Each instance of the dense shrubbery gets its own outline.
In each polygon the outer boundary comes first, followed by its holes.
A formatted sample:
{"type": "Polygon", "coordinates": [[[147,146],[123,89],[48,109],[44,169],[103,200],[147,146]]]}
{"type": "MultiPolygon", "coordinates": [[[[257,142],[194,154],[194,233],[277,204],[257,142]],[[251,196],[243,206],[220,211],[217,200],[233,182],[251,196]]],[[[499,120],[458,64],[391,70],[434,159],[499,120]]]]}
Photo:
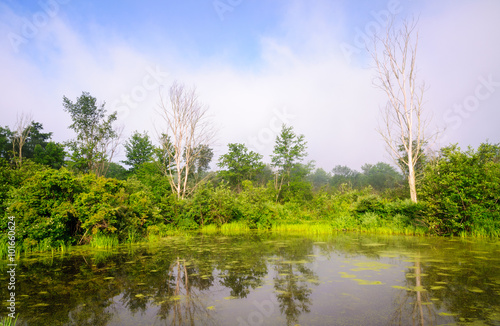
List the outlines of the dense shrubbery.
{"type": "Polygon", "coordinates": [[[463,153],[456,145],[443,148],[438,158],[427,166],[421,190],[424,199],[428,205],[429,209],[426,220],[431,230],[439,234],[451,235],[462,233],[470,233],[482,235],[499,235],[500,231],[500,145],[483,144],[475,151],[470,148],[463,153]]]}
{"type": "Polygon", "coordinates": [[[220,178],[208,178],[206,182],[199,184],[190,197],[181,200],[172,194],[169,183],[154,163],[145,163],[135,169],[126,180],[98,177],[93,174],[79,174],[62,167],[58,170],[28,161],[19,167],[0,160],[0,206],[2,234],[6,234],[8,216],[14,216],[16,223],[17,243],[25,249],[43,249],[68,244],[95,242],[105,235],[124,241],[132,241],[146,237],[155,238],[175,230],[194,230],[212,225],[216,228],[224,228],[231,222],[240,228],[277,229],[283,225],[305,224],[339,230],[361,230],[381,232],[414,234],[424,232],[443,235],[470,234],[481,236],[498,236],[500,228],[500,146],[484,144],[477,149],[463,152],[456,146],[443,148],[439,156],[428,163],[421,183],[420,202],[416,203],[387,191],[376,191],[371,186],[354,190],[348,183],[333,187],[325,183],[319,188],[303,180],[292,181],[281,189],[282,196],[277,201],[277,192],[271,180],[265,187],[262,182],[243,180],[236,189],[220,178]]]}

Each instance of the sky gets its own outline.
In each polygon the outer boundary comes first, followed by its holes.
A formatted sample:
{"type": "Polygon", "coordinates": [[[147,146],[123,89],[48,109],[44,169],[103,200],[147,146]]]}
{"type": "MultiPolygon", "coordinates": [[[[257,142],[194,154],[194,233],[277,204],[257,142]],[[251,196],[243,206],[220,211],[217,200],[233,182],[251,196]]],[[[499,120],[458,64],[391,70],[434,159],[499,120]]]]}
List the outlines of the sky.
{"type": "MultiPolygon", "coordinates": [[[[72,123],[69,114],[63,111],[63,95],[74,101],[84,92],[88,92],[104,105],[108,113],[117,111],[124,142],[134,131],[147,132],[154,140],[165,127],[159,113],[160,95],[166,96],[174,80],[196,89],[200,100],[209,107],[210,118],[218,131],[213,147],[216,161],[219,155],[227,153],[227,143],[245,143],[248,148],[264,155],[264,162],[270,162],[275,139],[283,123],[293,127],[296,134],[303,134],[308,145],[306,161],[314,160],[317,167],[330,171],[335,165],[346,165],[358,171],[364,163],[392,162],[382,138],[377,131],[387,96],[373,84],[375,73],[372,60],[364,45],[374,31],[385,31],[388,15],[395,15],[396,26],[404,19],[418,18],[417,78],[425,84],[424,111],[432,121],[428,128],[429,134],[441,129],[435,148],[455,143],[464,148],[486,142],[500,144],[500,1],[496,0],[399,0],[183,0],[115,1],[69,0],[42,0],[32,1],[2,0],[0,4],[0,125],[13,127],[19,114],[31,114],[34,120],[43,124],[44,132],[53,132],[53,140],[63,142],[76,136],[68,127],[72,123]]],[[[125,160],[125,151],[122,147],[114,161],[125,160]]]]}

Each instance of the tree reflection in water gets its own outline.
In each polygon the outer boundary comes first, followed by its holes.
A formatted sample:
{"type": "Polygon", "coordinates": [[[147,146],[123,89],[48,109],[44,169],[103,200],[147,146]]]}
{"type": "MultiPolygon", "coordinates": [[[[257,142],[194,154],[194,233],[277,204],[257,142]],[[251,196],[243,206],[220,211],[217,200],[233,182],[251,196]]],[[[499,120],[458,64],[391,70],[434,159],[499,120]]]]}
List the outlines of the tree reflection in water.
{"type": "Polygon", "coordinates": [[[397,308],[393,315],[391,322],[391,325],[408,325],[409,320],[415,326],[436,325],[437,314],[433,307],[429,294],[423,285],[422,276],[421,256],[418,252],[414,258],[415,260],[413,268],[414,272],[409,271],[406,276],[407,289],[402,289],[398,299],[397,308]]]}

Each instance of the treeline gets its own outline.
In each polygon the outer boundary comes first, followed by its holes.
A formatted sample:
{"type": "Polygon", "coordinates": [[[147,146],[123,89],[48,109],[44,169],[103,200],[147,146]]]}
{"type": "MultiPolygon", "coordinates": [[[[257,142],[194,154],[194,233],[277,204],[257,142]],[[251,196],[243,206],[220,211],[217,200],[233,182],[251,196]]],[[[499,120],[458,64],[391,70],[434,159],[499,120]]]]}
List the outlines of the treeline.
{"type": "Polygon", "coordinates": [[[128,168],[111,161],[120,132],[112,127],[117,115],[107,115],[104,106],[97,106],[95,98],[84,92],[74,103],[64,97],[65,110],[71,114],[74,123],[70,126],[77,134],[77,138],[60,145],[51,141],[52,133],[44,133],[41,123],[30,121],[12,131],[7,127],[0,129],[0,208],[2,241],[6,240],[9,217],[16,221],[17,244],[25,250],[54,248],[63,245],[88,243],[100,236],[110,236],[126,241],[164,234],[172,230],[193,230],[238,223],[246,228],[269,229],[281,226],[304,223],[337,230],[361,230],[392,233],[415,234],[495,236],[500,235],[500,145],[482,144],[475,150],[470,148],[464,151],[454,145],[443,148],[435,155],[423,156],[417,167],[419,202],[411,202],[405,176],[390,165],[382,162],[373,165],[365,164],[360,172],[345,166],[336,166],[329,172],[302,161],[307,155],[307,143],[304,135],[297,135],[291,126],[284,126],[276,139],[270,164],[264,164],[262,155],[250,150],[243,144],[230,143],[217,162],[218,171],[208,171],[214,153],[208,144],[179,147],[175,135],[164,133],[161,137],[161,146],[155,146],[147,133],[134,132],[125,142],[126,158],[123,162],[128,168]]]}

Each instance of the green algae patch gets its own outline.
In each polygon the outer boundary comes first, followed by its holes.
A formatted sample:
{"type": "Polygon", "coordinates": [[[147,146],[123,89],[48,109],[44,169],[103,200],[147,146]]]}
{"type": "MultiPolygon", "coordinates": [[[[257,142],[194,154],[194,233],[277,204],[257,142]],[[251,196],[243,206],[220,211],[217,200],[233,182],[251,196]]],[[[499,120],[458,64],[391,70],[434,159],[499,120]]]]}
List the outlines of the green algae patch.
{"type": "Polygon", "coordinates": [[[374,281],[359,279],[353,279],[353,280],[358,282],[358,285],[378,285],[385,284],[380,281],[374,281]]]}
{"type": "Polygon", "coordinates": [[[439,315],[442,316],[457,316],[458,314],[459,313],[454,313],[440,312],[439,315]]]}
{"type": "Polygon", "coordinates": [[[468,288],[468,291],[476,293],[481,293],[485,292],[481,289],[476,287],[470,287],[472,288],[468,288]]]}
{"type": "Polygon", "coordinates": [[[393,267],[393,265],[372,261],[370,262],[364,262],[356,263],[353,265],[358,267],[351,269],[351,271],[379,271],[393,267]]]}
{"type": "Polygon", "coordinates": [[[357,275],[349,274],[346,272],[339,272],[340,275],[341,273],[341,277],[344,278],[355,278],[356,276],[357,275]]]}

